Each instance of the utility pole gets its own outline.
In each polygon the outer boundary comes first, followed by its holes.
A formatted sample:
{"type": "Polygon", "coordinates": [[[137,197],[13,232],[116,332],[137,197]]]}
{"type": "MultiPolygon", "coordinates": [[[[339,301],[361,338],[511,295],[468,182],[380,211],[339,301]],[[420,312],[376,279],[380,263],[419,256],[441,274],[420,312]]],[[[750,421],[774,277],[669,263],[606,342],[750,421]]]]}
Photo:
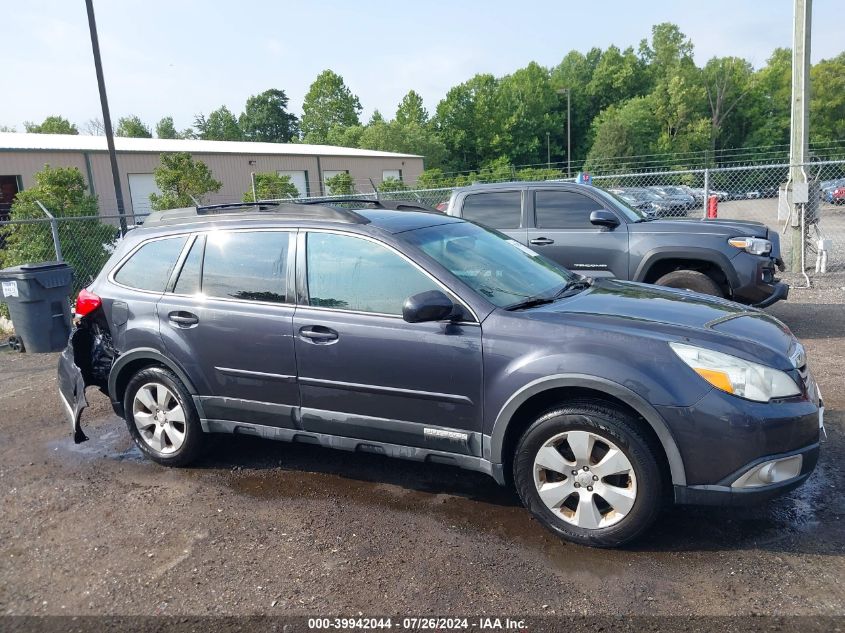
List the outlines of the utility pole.
{"type": "Polygon", "coordinates": [[[550,133],[548,132],[546,133],[547,139],[547,168],[551,169],[550,168],[551,163],[550,158],[550,133]]]}
{"type": "Polygon", "coordinates": [[[122,234],[125,234],[127,229],[120,177],[118,169],[112,128],[106,92],[93,5],[93,0],[86,0],[86,6],[91,40],[103,116],[103,120],[115,192],[118,215],[122,234]]]}
{"type": "Polygon", "coordinates": [[[789,185],[787,191],[790,208],[791,244],[791,272],[803,272],[804,236],[804,222],[806,205],[809,201],[808,181],[805,168],[808,158],[809,124],[809,96],[812,0],[794,0],[792,78],[789,185]]]}

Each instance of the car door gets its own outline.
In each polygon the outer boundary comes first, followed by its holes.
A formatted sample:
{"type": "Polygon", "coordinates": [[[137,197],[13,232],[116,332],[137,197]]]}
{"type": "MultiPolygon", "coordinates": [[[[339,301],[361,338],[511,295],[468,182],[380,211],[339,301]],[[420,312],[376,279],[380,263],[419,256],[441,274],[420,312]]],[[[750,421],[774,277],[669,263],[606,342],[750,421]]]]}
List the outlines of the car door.
{"type": "Polygon", "coordinates": [[[449,291],[425,271],[391,246],[369,236],[324,230],[300,231],[297,262],[298,303],[294,323],[303,430],[385,443],[481,456],[481,397],[482,383],[481,328],[468,307],[464,308],[467,321],[410,323],[402,320],[402,305],[408,296],[430,290],[449,291]]]}
{"type": "Polygon", "coordinates": [[[529,247],[574,271],[591,277],[607,277],[628,278],[628,235],[627,224],[620,219],[619,224],[612,228],[593,225],[590,221],[590,213],[607,208],[602,203],[582,193],[564,189],[545,189],[539,188],[532,192],[531,205],[533,224],[527,231],[529,247]]]}
{"type": "Polygon", "coordinates": [[[524,209],[524,191],[518,188],[507,189],[466,194],[459,206],[462,218],[499,230],[525,246],[527,242],[527,234],[524,209]]]}
{"type": "Polygon", "coordinates": [[[291,428],[299,405],[293,332],[294,296],[293,270],[295,235],[291,230],[215,230],[197,234],[183,256],[183,264],[158,304],[160,331],[167,353],[178,362],[195,383],[205,419],[231,427],[236,422],[291,428]]]}

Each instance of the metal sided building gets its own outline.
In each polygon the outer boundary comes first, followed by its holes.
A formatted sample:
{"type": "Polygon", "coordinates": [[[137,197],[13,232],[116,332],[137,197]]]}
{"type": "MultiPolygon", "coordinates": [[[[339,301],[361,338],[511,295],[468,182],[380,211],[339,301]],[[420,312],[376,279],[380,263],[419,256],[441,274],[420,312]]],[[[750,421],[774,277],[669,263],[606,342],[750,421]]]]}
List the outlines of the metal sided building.
{"type": "MultiPolygon", "coordinates": [[[[252,173],[274,172],[290,176],[302,196],[317,196],[330,194],[324,181],[340,172],[349,172],[359,192],[372,192],[371,181],[377,185],[387,178],[397,178],[412,186],[424,168],[422,156],[361,149],[320,145],[115,137],[115,142],[126,213],[146,213],[150,211],[149,194],[157,191],[153,176],[161,153],[187,152],[208,165],[215,179],[222,183],[221,190],[204,201],[210,203],[239,201],[251,187],[252,173]]],[[[99,197],[101,214],[116,213],[117,208],[105,137],[99,136],[16,133],[0,133],[0,215],[6,215],[16,192],[34,185],[34,174],[48,164],[54,167],[77,167],[85,177],[91,191],[99,197]]]]}

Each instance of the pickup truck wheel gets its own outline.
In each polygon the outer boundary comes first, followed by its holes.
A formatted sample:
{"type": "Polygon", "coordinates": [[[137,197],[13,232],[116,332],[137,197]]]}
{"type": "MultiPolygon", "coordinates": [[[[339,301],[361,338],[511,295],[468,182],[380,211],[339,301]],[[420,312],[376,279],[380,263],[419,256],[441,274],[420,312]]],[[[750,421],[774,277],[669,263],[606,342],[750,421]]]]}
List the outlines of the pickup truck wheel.
{"type": "Polygon", "coordinates": [[[721,288],[710,277],[703,273],[691,270],[677,270],[662,276],[654,283],[657,285],[679,289],[683,289],[723,298],[725,295],[721,288]]]}
{"type": "Polygon", "coordinates": [[[660,512],[663,496],[663,485],[656,451],[631,415],[596,402],[586,401],[569,404],[545,413],[532,424],[519,441],[514,457],[513,470],[515,486],[524,504],[547,528],[567,540],[588,546],[617,547],[635,538],[650,526],[660,512]]]}
{"type": "Polygon", "coordinates": [[[167,369],[156,366],[141,370],[132,377],[127,386],[124,399],[125,420],[135,442],[146,456],[160,464],[171,466],[184,466],[196,459],[202,450],[205,438],[197,413],[190,395],[177,376],[167,369]]]}

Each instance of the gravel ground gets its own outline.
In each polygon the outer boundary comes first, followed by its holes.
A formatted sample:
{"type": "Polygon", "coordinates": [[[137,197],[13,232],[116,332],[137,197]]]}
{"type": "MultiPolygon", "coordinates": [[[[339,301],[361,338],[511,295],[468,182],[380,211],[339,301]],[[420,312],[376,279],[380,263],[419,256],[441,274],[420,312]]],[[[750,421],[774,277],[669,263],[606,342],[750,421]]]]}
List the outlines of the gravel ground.
{"type": "Polygon", "coordinates": [[[73,445],[55,388],[56,356],[0,353],[0,614],[161,615],[272,614],[486,614],[717,615],[754,614],[845,615],[845,502],[843,498],[845,446],[845,294],[837,285],[818,290],[794,290],[790,300],[769,308],[804,341],[826,401],[828,436],[817,471],[803,488],[766,505],[748,509],[670,508],[647,536],[625,550],[594,550],[561,542],[536,523],[509,492],[482,475],[442,466],[419,464],[240,437],[222,437],[205,460],[192,469],[166,469],[142,458],[104,396],[88,391],[92,406],[83,416],[90,442],[73,445]]]}

